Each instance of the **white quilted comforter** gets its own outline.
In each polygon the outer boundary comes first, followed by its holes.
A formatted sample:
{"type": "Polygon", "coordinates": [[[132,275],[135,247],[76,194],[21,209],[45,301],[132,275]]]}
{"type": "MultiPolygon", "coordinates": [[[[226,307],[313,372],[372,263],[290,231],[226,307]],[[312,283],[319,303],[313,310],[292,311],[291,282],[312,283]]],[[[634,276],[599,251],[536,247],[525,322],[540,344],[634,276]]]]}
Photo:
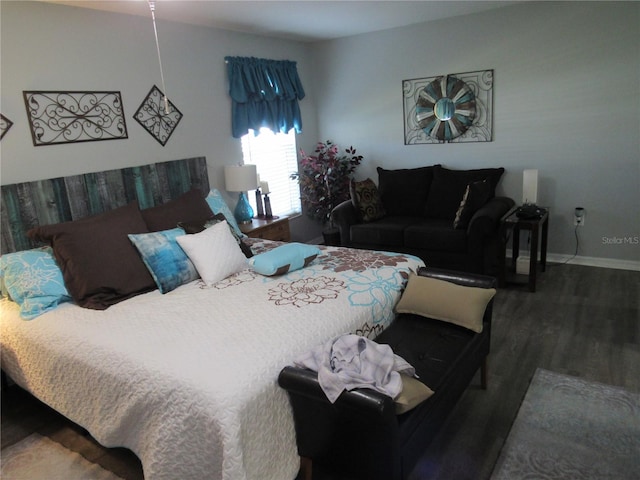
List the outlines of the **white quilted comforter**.
{"type": "MultiPolygon", "coordinates": [[[[339,334],[351,332],[374,337],[392,320],[392,311],[410,270],[415,271],[423,263],[415,257],[323,246],[322,253],[311,266],[280,277],[262,277],[247,269],[205,289],[196,281],[164,295],[156,291],[127,300],[104,311],[92,311],[68,303],[31,321],[20,320],[16,304],[6,299],[0,303],[2,368],[21,386],[87,430],[106,447],[125,446],[141,458],[146,480],[168,479],[283,480],[295,478],[299,464],[296,451],[294,426],[286,392],[277,386],[277,374],[298,355],[339,334]]],[[[270,248],[275,242],[254,241],[253,251],[270,248]]]]}

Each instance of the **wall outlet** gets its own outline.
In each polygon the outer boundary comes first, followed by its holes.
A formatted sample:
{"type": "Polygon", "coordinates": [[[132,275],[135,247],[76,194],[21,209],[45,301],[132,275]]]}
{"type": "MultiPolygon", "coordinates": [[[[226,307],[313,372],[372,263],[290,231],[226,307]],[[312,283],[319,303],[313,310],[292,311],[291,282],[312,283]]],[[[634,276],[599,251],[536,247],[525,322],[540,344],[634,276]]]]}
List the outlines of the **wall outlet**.
{"type": "Polygon", "coordinates": [[[585,209],[581,207],[576,207],[574,211],[574,226],[584,226],[585,222],[585,209]]]}

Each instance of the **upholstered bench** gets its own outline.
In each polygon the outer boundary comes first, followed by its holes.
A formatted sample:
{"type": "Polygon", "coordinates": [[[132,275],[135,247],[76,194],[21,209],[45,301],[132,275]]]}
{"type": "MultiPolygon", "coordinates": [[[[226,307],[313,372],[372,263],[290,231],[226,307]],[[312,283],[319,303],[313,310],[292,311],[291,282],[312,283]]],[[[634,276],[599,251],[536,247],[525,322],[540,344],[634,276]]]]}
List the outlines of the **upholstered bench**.
{"type": "MultiPolygon", "coordinates": [[[[376,338],[376,342],[389,344],[395,352],[414,366],[419,379],[435,393],[408,412],[397,415],[393,398],[371,389],[345,390],[333,405],[328,401],[319,384],[316,372],[291,366],[285,367],[279,375],[279,385],[288,392],[293,410],[297,439],[298,452],[302,459],[302,478],[311,479],[312,464],[336,478],[371,480],[394,480],[406,478],[479,369],[483,389],[487,384],[487,357],[490,345],[492,306],[496,283],[492,277],[423,268],[418,273],[420,282],[435,282],[432,287],[423,287],[427,305],[439,303],[433,313],[440,318],[448,316],[446,305],[450,303],[453,317],[466,309],[480,309],[475,331],[448,321],[438,320],[414,313],[399,313],[393,323],[376,338]],[[452,293],[456,298],[444,299],[452,293]],[[434,300],[429,302],[429,291],[434,300]]],[[[398,309],[419,310],[421,299],[413,287],[413,301],[404,301],[412,284],[411,280],[398,305],[398,309]]]]}

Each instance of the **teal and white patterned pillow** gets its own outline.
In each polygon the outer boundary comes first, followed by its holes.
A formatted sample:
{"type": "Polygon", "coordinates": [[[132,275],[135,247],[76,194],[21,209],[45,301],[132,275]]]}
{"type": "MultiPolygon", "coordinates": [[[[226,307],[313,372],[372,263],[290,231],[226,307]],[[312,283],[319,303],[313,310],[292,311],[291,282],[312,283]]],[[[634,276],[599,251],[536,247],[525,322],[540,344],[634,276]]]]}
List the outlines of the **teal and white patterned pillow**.
{"type": "Polygon", "coordinates": [[[0,275],[5,288],[10,298],[20,306],[20,313],[23,318],[29,320],[55,308],[61,303],[71,301],[71,297],[65,286],[62,273],[56,262],[50,247],[36,249],[7,254],[0,257],[0,275]]]}
{"type": "Polygon", "coordinates": [[[175,238],[186,234],[182,227],[168,230],[139,234],[129,234],[128,237],[138,250],[161,293],[165,294],[184,284],[200,278],[194,265],[177,242],[175,238]]]}
{"type": "Polygon", "coordinates": [[[206,200],[214,214],[220,213],[224,215],[228,223],[233,229],[238,237],[243,237],[245,236],[241,231],[232,212],[217,189],[212,189],[207,196],[206,200]]]}

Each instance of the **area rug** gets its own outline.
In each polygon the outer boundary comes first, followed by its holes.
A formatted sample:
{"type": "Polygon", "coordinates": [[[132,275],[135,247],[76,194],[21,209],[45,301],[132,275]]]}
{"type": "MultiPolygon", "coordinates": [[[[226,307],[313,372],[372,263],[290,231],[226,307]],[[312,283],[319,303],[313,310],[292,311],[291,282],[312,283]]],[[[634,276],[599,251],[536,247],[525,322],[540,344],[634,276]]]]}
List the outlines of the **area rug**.
{"type": "Polygon", "coordinates": [[[534,376],[494,469],[492,480],[555,479],[581,480],[586,479],[608,480],[639,479],[640,472],[640,396],[624,389],[538,369],[534,376]]]}
{"type": "Polygon", "coordinates": [[[120,477],[87,460],[79,454],[71,451],[46,437],[35,433],[15,444],[1,451],[1,458],[0,479],[5,480],[122,480],[120,477]]]}

